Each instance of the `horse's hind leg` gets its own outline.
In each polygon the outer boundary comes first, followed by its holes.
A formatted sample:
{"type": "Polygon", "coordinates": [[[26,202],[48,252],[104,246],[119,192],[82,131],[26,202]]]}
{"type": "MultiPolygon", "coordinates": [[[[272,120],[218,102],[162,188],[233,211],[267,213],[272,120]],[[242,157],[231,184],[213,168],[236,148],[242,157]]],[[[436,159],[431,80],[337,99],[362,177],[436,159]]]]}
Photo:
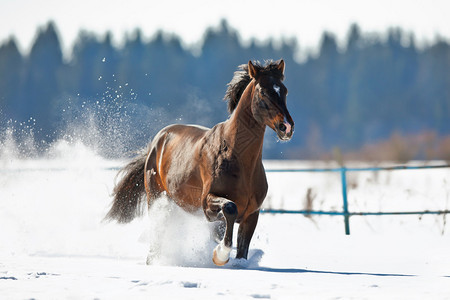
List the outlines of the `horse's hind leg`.
{"type": "MultiPolygon", "coordinates": [[[[149,209],[156,199],[160,197],[160,196],[163,191],[162,187],[161,180],[157,172],[156,165],[156,153],[155,149],[151,149],[148,154],[146,160],[144,168],[144,178],[145,190],[147,195],[147,199],[148,209],[149,209]]],[[[161,252],[161,246],[160,242],[164,234],[164,230],[158,229],[159,234],[150,242],[150,246],[146,262],[148,265],[152,264],[154,260],[158,258],[161,252]]]]}
{"type": "MultiPolygon", "coordinates": [[[[150,210],[152,206],[155,202],[161,195],[162,191],[158,176],[152,167],[150,170],[146,170],[146,186],[148,209],[150,210]]],[[[147,257],[146,264],[150,265],[160,256],[161,252],[161,244],[164,239],[165,227],[160,227],[156,226],[152,229],[153,235],[152,233],[153,238],[150,240],[150,244],[149,251],[147,257]]],[[[153,225],[157,225],[151,221],[153,225]]]]}
{"type": "Polygon", "coordinates": [[[206,206],[204,210],[206,217],[211,221],[220,220],[223,216],[225,219],[226,228],[225,229],[225,234],[221,242],[216,247],[213,252],[213,261],[216,265],[221,266],[225,265],[229,260],[232,244],[233,230],[234,224],[238,214],[237,207],[233,202],[225,198],[208,195],[206,202],[206,206]]]}
{"type": "Polygon", "coordinates": [[[220,243],[222,240],[225,234],[226,224],[225,220],[215,221],[211,226],[211,239],[215,241],[216,243],[220,243]]]}
{"type": "Polygon", "coordinates": [[[237,252],[236,257],[237,259],[242,258],[248,259],[247,258],[249,247],[250,242],[257,224],[259,215],[259,210],[249,216],[240,223],[238,231],[237,252]]]}

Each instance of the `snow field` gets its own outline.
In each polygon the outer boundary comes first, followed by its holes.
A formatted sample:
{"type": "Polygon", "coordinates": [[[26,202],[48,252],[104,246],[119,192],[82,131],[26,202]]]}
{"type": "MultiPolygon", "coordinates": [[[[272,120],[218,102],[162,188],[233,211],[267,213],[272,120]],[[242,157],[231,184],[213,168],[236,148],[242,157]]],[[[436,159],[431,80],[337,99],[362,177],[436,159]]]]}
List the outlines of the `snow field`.
{"type": "MultiPolygon", "coordinates": [[[[83,144],[56,143],[48,158],[25,160],[5,155],[0,158],[0,299],[139,299],[144,298],[163,299],[353,299],[450,299],[450,228],[444,216],[392,216],[350,217],[351,236],[344,236],[343,217],[317,216],[310,218],[299,215],[261,215],[252,243],[248,261],[236,260],[234,248],[230,262],[223,268],[216,267],[211,260],[214,245],[209,236],[209,225],[201,214],[189,215],[164,198],[154,204],[148,215],[127,225],[100,222],[109,208],[117,167],[125,162],[105,160],[83,144]],[[150,246],[159,248],[162,254],[149,266],[144,265],[150,246]]],[[[420,171],[366,172],[349,174],[349,211],[404,211],[449,209],[450,169],[420,171]]],[[[264,207],[291,209],[304,209],[309,188],[313,210],[340,210],[342,206],[339,174],[305,173],[268,173],[269,191],[264,207]]],[[[323,166],[322,162],[287,162],[292,168],[323,166]]],[[[285,168],[286,163],[268,161],[265,168],[285,168]]]]}

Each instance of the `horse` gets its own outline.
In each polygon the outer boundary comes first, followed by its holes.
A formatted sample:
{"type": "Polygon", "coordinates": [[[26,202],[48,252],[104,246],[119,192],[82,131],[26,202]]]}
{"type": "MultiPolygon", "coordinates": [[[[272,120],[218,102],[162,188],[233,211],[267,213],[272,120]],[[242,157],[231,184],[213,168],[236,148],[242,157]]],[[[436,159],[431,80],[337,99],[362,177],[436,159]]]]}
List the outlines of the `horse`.
{"type": "Polygon", "coordinates": [[[212,259],[216,265],[223,266],[229,261],[232,244],[234,222],[238,223],[237,250],[236,259],[247,259],[250,242],[256,227],[261,207],[267,193],[268,185],[262,161],[263,142],[266,126],[274,130],[281,141],[291,140],[294,130],[294,122],[288,111],[286,101],[287,89],[283,83],[284,77],[285,63],[282,59],[278,61],[268,61],[264,64],[257,61],[239,66],[227,88],[224,98],[228,103],[229,118],[210,129],[202,126],[176,124],[167,126],[157,133],[146,149],[139,154],[119,172],[123,176],[114,188],[112,205],[104,219],[126,223],[143,214],[146,197],[149,210],[154,201],[164,194],[185,210],[193,213],[202,209],[207,220],[216,224],[215,231],[218,244],[213,250],[212,259]]]}

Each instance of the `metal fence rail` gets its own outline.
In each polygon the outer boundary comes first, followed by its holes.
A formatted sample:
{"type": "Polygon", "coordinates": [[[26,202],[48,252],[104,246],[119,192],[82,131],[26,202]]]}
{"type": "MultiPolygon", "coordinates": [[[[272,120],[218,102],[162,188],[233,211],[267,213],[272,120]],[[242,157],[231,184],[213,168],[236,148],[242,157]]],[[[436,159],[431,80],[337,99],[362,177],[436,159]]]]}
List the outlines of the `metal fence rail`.
{"type": "Polygon", "coordinates": [[[398,212],[350,212],[348,205],[347,178],[346,179],[347,172],[378,171],[412,170],[450,168],[450,165],[433,165],[429,166],[402,166],[380,167],[373,167],[351,168],[344,167],[336,168],[316,168],[294,169],[270,169],[265,172],[272,173],[306,172],[335,172],[341,174],[341,183],[342,191],[343,211],[323,211],[301,210],[264,209],[261,211],[262,213],[283,214],[323,215],[344,216],[345,234],[350,235],[350,216],[387,215],[434,215],[449,214],[450,210],[428,211],[430,210],[420,211],[398,212]]]}

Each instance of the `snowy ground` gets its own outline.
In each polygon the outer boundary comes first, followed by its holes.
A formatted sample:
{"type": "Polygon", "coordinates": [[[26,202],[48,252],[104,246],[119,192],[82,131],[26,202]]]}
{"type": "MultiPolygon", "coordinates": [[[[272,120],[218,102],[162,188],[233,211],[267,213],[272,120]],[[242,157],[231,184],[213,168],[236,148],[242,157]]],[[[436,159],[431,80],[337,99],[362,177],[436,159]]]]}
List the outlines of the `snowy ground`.
{"type": "MultiPolygon", "coordinates": [[[[261,215],[252,243],[249,261],[232,260],[224,267],[215,267],[211,260],[214,243],[209,240],[208,224],[201,215],[188,215],[164,199],[159,202],[146,217],[125,225],[100,222],[108,208],[116,171],[110,169],[123,162],[105,160],[83,145],[61,142],[55,146],[46,159],[20,160],[4,151],[0,158],[0,299],[213,299],[450,299],[450,227],[444,216],[403,216],[351,217],[351,236],[345,236],[342,217],[317,216],[310,219],[300,215],[261,215]],[[159,243],[164,252],[154,265],[148,266],[144,264],[150,243],[159,243]]],[[[450,169],[406,171],[349,174],[349,202],[351,211],[441,210],[450,208],[450,169]]],[[[268,173],[269,193],[265,207],[303,210],[309,188],[313,210],[341,210],[339,174],[284,174],[268,173]]],[[[320,163],[291,162],[266,162],[267,168],[324,166],[320,163]]]]}

